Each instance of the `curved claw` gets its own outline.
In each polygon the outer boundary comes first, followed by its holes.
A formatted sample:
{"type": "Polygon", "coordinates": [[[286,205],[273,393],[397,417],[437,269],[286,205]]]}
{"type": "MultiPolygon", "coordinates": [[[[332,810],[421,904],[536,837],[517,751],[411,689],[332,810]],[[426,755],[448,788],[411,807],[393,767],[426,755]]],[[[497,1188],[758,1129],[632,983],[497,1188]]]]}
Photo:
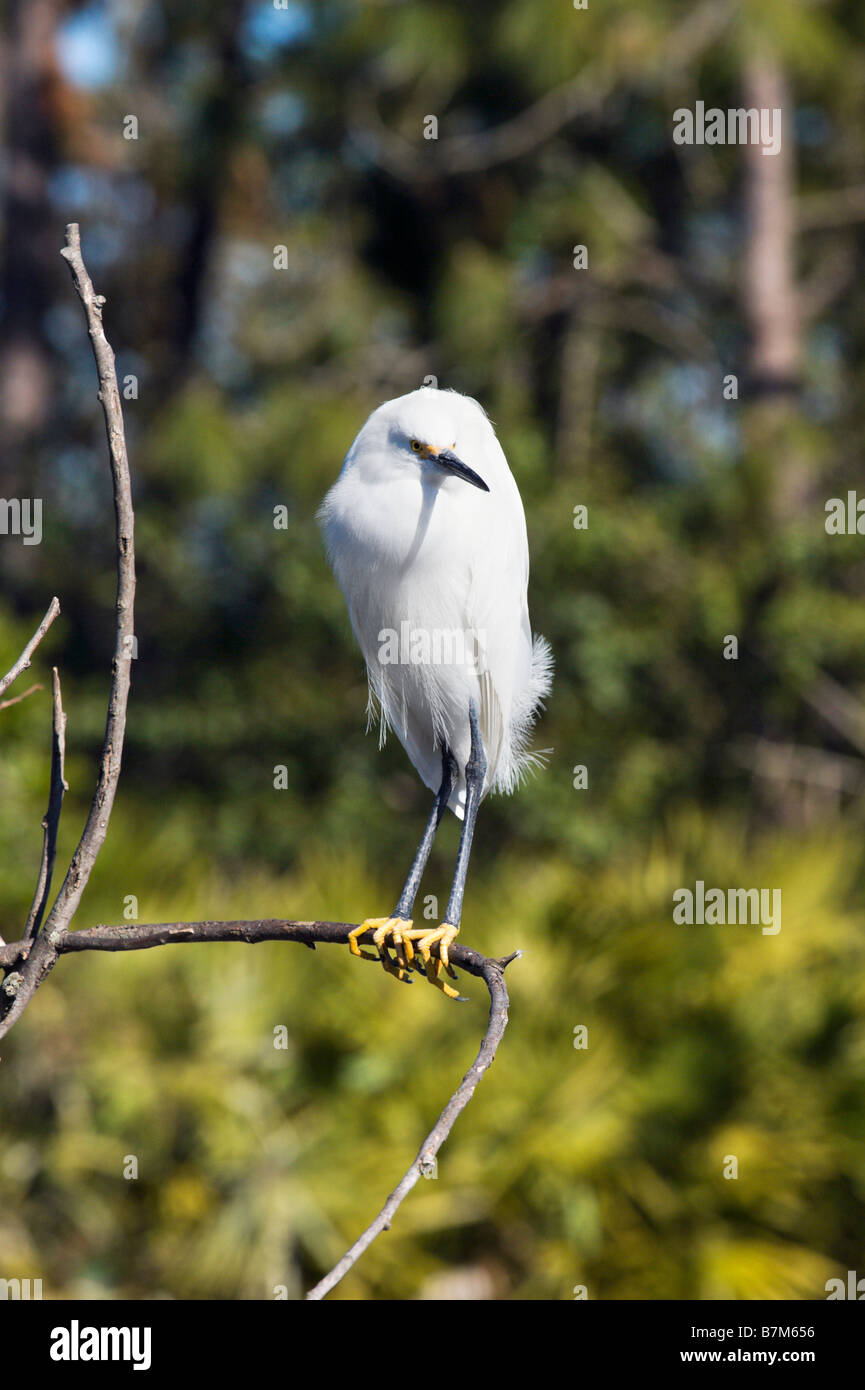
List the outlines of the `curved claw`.
{"type": "Polygon", "coordinates": [[[443,992],[449,998],[459,1002],[469,1002],[467,997],[460,995],[458,991],[447,984],[445,980],[441,978],[441,962],[436,959],[431,959],[426,968],[426,975],[428,982],[443,992]]]}
{"type": "Polygon", "coordinates": [[[407,934],[414,940],[424,965],[428,981],[440,989],[447,997],[465,1002],[465,998],[441,979],[442,967],[453,979],[457,979],[456,972],[450,963],[448,951],[459,930],[457,926],[448,923],[444,923],[432,930],[416,929],[407,934]],[[432,958],[431,949],[434,945],[438,945],[438,957],[432,958]]]}
{"type": "Polygon", "coordinates": [[[380,963],[386,972],[404,983],[412,983],[409,974],[414,953],[411,943],[406,936],[406,930],[412,928],[409,920],[393,917],[367,919],[348,934],[351,953],[361,958],[380,963]],[[377,955],[360,948],[358,938],[368,930],[373,930],[373,942],[378,951],[377,955]],[[390,955],[385,942],[390,936],[396,953],[395,958],[390,955]]]}
{"type": "Polygon", "coordinates": [[[384,918],[366,919],[349,933],[348,942],[351,953],[357,957],[373,961],[378,961],[379,957],[360,948],[358,938],[367,931],[378,927],[388,920],[384,918]]]}
{"type": "Polygon", "coordinates": [[[400,965],[398,960],[393,959],[385,949],[379,958],[386,973],[392,976],[401,982],[409,984],[413,983],[408,968],[400,965]]]}

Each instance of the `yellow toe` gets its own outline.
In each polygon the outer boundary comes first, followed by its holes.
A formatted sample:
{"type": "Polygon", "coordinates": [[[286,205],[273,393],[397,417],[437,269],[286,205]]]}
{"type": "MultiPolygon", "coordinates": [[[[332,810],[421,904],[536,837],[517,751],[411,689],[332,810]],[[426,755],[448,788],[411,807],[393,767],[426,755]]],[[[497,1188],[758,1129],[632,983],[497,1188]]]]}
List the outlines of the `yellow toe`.
{"type": "Polygon", "coordinates": [[[349,944],[351,952],[355,955],[381,964],[387,973],[404,982],[411,983],[409,977],[410,963],[414,955],[413,947],[404,934],[413,926],[410,920],[391,917],[367,919],[349,933],[349,944]],[[377,954],[360,949],[358,938],[368,931],[373,931],[373,943],[377,949],[377,954]],[[390,956],[388,944],[394,945],[395,957],[390,956]]]}
{"type": "Polygon", "coordinates": [[[358,938],[368,931],[380,928],[388,922],[388,918],[375,918],[373,919],[366,919],[357,927],[350,932],[348,940],[351,953],[358,957],[378,962],[379,957],[368,951],[364,951],[360,947],[358,938]]]}
{"type": "Polygon", "coordinates": [[[449,960],[449,948],[458,933],[459,928],[449,923],[443,923],[439,927],[429,930],[415,929],[410,934],[426,969],[427,979],[450,998],[463,998],[441,979],[442,967],[454,980],[458,977],[449,960]],[[432,958],[431,950],[438,945],[438,957],[432,958]]]}

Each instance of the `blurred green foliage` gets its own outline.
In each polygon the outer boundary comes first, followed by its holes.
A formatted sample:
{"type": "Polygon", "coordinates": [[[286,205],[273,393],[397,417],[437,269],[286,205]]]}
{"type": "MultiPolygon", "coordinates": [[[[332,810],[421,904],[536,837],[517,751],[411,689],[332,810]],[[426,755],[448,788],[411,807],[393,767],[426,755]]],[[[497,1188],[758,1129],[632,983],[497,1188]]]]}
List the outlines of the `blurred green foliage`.
{"type": "MultiPolygon", "coordinates": [[[[313,518],[366,414],[427,377],[477,395],[493,418],[525,500],[532,554],[531,611],[556,654],[555,689],[535,740],[551,761],[515,798],[484,804],[466,902],[464,939],[489,954],[526,951],[508,970],[512,1020],[497,1060],[440,1157],[438,1181],[421,1184],[335,1297],[568,1299],[579,1283],[599,1298],[822,1298],[825,1280],[860,1266],[865,1206],[861,742],[817,711],[828,679],[859,709],[865,680],[862,538],[825,535],[823,501],[857,486],[863,423],[863,278],[856,220],[803,218],[798,272],[823,306],[803,323],[801,389],[780,401],[722,400],[721,383],[747,356],[747,306],[742,306],[741,150],[673,147],[671,111],[699,99],[738,106],[743,59],[759,39],[780,55],[795,96],[796,197],[819,197],[864,181],[865,16],[849,3],[696,7],[706,31],[668,0],[573,9],[521,0],[413,4],[145,6],[150,21],[132,32],[100,5],[91,10],[92,42],[118,24],[121,61],[104,85],[82,88],[50,179],[58,249],[63,221],[77,217],[122,374],[136,373],[140,395],[125,404],[137,504],[138,640],[123,778],[109,838],[75,925],[121,921],[130,894],[142,921],[294,915],[356,921],[391,908],[427,812],[427,797],[397,744],[363,737],[366,680],[313,518]],[[673,926],[672,892],[696,881],[783,890],[783,930],[673,926]],[[493,157],[486,135],[575,78],[596,95],[577,118],[506,158],[493,157]],[[812,749],[819,774],[763,777],[757,748],[812,749]],[[146,112],[136,146],[117,149],[118,112],[146,112]],[[793,463],[809,481],[796,507],[779,505],[793,463]],[[423,117],[438,112],[441,139],[423,145],[423,117]],[[589,270],[572,269],[573,245],[589,246],[589,270]],[[739,635],[739,661],[721,656],[729,633],[739,635]],[[820,277],[842,267],[833,296],[820,277]]],[[[408,991],[334,948],[223,945],[65,958],[4,1045],[0,1079],[0,1275],[42,1278],[51,1297],[258,1298],[301,1295],[373,1217],[475,1053],[486,1009],[481,985],[457,1008],[419,981],[408,991]],[[125,1155],[138,1157],[138,1180],[123,1179],[125,1155]]],[[[0,714],[0,934],[15,940],[32,894],[48,780],[49,664],[60,664],[68,718],[68,795],[58,863],[68,862],[86,811],[104,717],[113,597],[110,495],[86,338],[61,265],[44,261],[52,309],[42,347],[56,387],[42,428],[2,459],[3,492],[45,498],[44,544],[0,538],[0,670],[11,664],[55,591],[64,608],[31,670],[46,689],[0,714]]],[[[458,833],[443,828],[422,892],[445,895],[458,833]]]]}
{"type": "MultiPolygon", "coordinates": [[[[519,945],[526,953],[508,969],[512,1020],[495,1063],[440,1156],[438,1177],[412,1192],[387,1238],[377,1243],[338,1291],[345,1298],[459,1297],[568,1298],[579,1283],[595,1298],[817,1298],[838,1269],[857,1268],[865,1187],[863,1156],[863,912],[850,877],[859,852],[852,836],[768,836],[752,851],[735,825],[691,814],[658,829],[647,844],[600,868],[577,870],[563,858],[531,859],[503,846],[492,872],[474,883],[466,936],[486,952],[519,945]],[[671,892],[705,873],[707,883],[779,886],[783,899],[783,929],[773,938],[752,927],[670,927],[671,892]],[[731,1154],[738,1158],[738,1181],[723,1178],[731,1154]],[[588,1048],[573,1046],[577,1026],[588,1027],[588,1048]]],[[[297,1297],[371,1219],[474,1054],[487,1006],[482,985],[469,981],[470,1005],[450,1008],[421,982],[406,990],[337,949],[268,946],[167,947],[138,955],[68,957],[4,1048],[4,1123],[0,1152],[5,1193],[0,1232],[5,1265],[71,1297],[268,1298],[279,1284],[297,1297]],[[139,1161],[137,1181],[121,1176],[128,1154],[139,1161]],[[285,1027],[289,1045],[274,1047],[275,1030],[285,1027]]],[[[271,881],[217,882],[204,860],[183,870],[182,886],[158,881],[171,849],[158,840],[144,858],[135,822],[121,813],[90,912],[98,917],[141,882],[140,910],[149,918],[232,917],[312,901],[339,919],[388,898],[391,876],[373,877],[352,848],[307,855],[299,872],[271,881]]]]}

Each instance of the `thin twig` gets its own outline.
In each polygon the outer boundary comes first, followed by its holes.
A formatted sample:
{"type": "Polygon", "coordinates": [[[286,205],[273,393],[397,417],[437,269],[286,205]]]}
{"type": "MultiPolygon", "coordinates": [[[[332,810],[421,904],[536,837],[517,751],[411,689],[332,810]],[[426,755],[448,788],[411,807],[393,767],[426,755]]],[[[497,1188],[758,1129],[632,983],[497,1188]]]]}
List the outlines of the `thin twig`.
{"type": "Polygon", "coordinates": [[[78,224],[70,223],[66,229],[66,247],[60,252],[70,267],[74,285],[83,306],[99,380],[98,396],[104,413],[112,477],[116,528],[117,578],[115,645],[105,734],[102,748],[97,784],[87,821],[58,895],[16,978],[8,977],[3,986],[5,997],[0,1003],[0,1038],[8,1031],[56,962],[59,945],[73,917],[105,839],[120,772],[134,643],[133,614],[135,585],[134,524],[130,478],[114,355],[102,325],[103,296],[96,295],[82,257],[78,224]]]}
{"type": "Polygon", "coordinates": [[[38,628],[18,659],[6,674],[0,680],[0,697],[17,677],[30,666],[32,654],[43,638],[51,625],[60,612],[60,604],[58,598],[54,597],[38,628]]]}
{"type": "Polygon", "coordinates": [[[490,994],[490,1008],[488,1024],[477,1056],[422,1144],[415,1159],[374,1220],[337,1263],[306,1295],[307,1301],[320,1301],[335,1287],[380,1234],[389,1229],[395,1212],[421,1176],[431,1177],[435,1170],[435,1157],[448,1137],[457,1118],[470,1101],[481,1078],[492,1062],[507,1025],[509,1000],[503,972],[504,968],[514,956],[501,961],[485,960],[482,974],[490,994]]]}
{"type": "Polygon", "coordinates": [[[19,695],[0,702],[0,711],[1,711],[22,702],[34,693],[38,692],[44,688],[41,683],[36,683],[19,695]]]}
{"type": "Polygon", "coordinates": [[[43,843],[39,875],[33,900],[24,930],[24,941],[29,942],[38,934],[50,891],[56,852],[57,837],[64,793],[68,788],[64,778],[66,717],[62,707],[62,699],[58,668],[52,669],[53,694],[52,753],[48,809],[42,822],[43,830],[43,843]]]}
{"type": "Polygon", "coordinates": [[[530,107],[489,130],[477,135],[459,135],[437,142],[430,153],[430,146],[425,146],[422,155],[415,143],[391,131],[379,114],[373,98],[364,93],[355,100],[355,115],[351,135],[357,145],[380,165],[401,178],[408,179],[439,171],[454,175],[481,171],[531,152],[578,116],[600,108],[612,85],[611,75],[601,73],[599,64],[590,64],[574,77],[547,93],[530,107]]]}
{"type": "Polygon", "coordinates": [[[831,228],[865,220],[865,184],[850,187],[801,195],[795,206],[799,230],[806,232],[831,228]]]}
{"type": "Polygon", "coordinates": [[[865,753],[865,705],[838,682],[824,673],[818,679],[812,688],[804,691],[804,699],[823,719],[861,753],[865,753]]]}

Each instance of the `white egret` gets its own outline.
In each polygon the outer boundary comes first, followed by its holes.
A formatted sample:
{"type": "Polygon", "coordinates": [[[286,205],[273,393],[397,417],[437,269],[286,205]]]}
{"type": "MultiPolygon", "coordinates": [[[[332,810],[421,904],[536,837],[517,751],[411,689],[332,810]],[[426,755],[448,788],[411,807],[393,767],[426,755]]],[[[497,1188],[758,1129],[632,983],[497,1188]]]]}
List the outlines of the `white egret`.
{"type": "Polygon", "coordinates": [[[526,749],[530,729],[551,684],[552,657],[545,639],[532,636],[527,605],[529,558],[524,512],[519,492],[489,418],[477,401],[455,392],[425,387],[377,407],[358,434],[319,513],[330,563],[343,593],[368,672],[370,721],[378,705],[382,740],[390,726],[436,799],[400,898],[390,917],[368,919],[350,935],[351,952],[377,961],[400,980],[408,979],[417,948],[429,980],[454,999],[458,994],[441,979],[442,965],[454,979],[447,951],[459,929],[467,869],[478,806],[488,791],[513,792],[527,767],[540,759],[526,749]],[[411,921],[414,902],[438,827],[448,806],[463,821],[453,882],[444,921],[436,928],[414,929],[411,921]],[[360,950],[357,937],[372,928],[378,956],[360,950]]]}

